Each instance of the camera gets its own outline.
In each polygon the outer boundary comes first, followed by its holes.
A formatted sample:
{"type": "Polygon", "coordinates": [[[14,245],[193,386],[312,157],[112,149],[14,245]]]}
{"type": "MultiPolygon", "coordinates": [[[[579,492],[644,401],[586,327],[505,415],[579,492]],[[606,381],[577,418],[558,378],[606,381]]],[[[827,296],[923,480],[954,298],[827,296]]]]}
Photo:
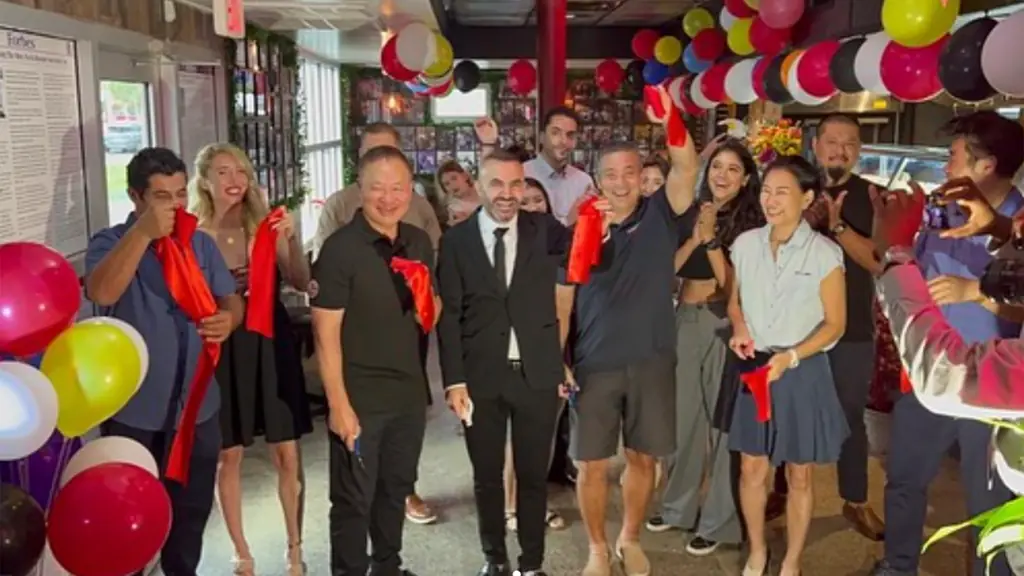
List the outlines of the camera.
{"type": "Polygon", "coordinates": [[[1011,251],[1011,255],[1002,255],[991,261],[985,270],[980,280],[980,291],[986,297],[1001,304],[1023,306],[1024,302],[1024,236],[1013,239],[1005,251],[1011,251]]]}

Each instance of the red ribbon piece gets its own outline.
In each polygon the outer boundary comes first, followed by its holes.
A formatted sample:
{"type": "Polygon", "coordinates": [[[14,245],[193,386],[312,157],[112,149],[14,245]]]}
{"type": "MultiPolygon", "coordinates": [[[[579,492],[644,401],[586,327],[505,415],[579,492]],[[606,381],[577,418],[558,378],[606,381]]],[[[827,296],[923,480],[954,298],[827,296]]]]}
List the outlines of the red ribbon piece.
{"type": "Polygon", "coordinates": [[[905,370],[901,369],[900,372],[900,392],[903,394],[907,394],[912,392],[913,390],[912,384],[905,370]]]}
{"type": "Polygon", "coordinates": [[[278,207],[267,215],[259,225],[254,238],[248,277],[248,298],[246,316],[246,328],[267,338],[274,338],[274,310],[277,276],[277,249],[278,233],[274,226],[285,216],[285,208],[278,207]]]}
{"type": "MultiPolygon", "coordinates": [[[[172,234],[155,242],[156,254],[162,265],[164,278],[171,296],[192,322],[197,325],[204,319],[217,313],[219,309],[196,258],[192,245],[192,238],[198,226],[198,219],[179,207],[177,211],[172,234]]],[[[198,413],[213,377],[221,350],[220,344],[205,342],[188,391],[187,398],[169,454],[166,475],[170,479],[185,485],[187,481],[198,413]]]]}
{"type": "Polygon", "coordinates": [[[665,122],[666,115],[668,116],[666,126],[666,142],[669,147],[681,148],[685,146],[688,140],[688,132],[681,113],[674,105],[670,103],[670,109],[666,110],[661,96],[661,92],[657,87],[649,85],[644,88],[644,96],[645,104],[650,110],[655,119],[660,122],[665,122]]]}
{"type": "Polygon", "coordinates": [[[592,268],[599,263],[603,234],[602,215],[595,205],[599,198],[592,196],[582,202],[579,208],[566,269],[568,284],[585,284],[589,279],[592,268]]]}
{"type": "Polygon", "coordinates": [[[425,333],[429,333],[433,327],[436,318],[435,297],[430,272],[427,266],[421,262],[397,257],[392,257],[390,264],[392,271],[401,275],[404,279],[413,296],[414,304],[417,314],[417,319],[425,333]]]}
{"type": "Polygon", "coordinates": [[[758,422],[763,423],[768,422],[771,418],[771,406],[770,385],[768,378],[770,367],[769,365],[765,365],[757,369],[740,375],[740,379],[752,394],[755,402],[758,422]]]}

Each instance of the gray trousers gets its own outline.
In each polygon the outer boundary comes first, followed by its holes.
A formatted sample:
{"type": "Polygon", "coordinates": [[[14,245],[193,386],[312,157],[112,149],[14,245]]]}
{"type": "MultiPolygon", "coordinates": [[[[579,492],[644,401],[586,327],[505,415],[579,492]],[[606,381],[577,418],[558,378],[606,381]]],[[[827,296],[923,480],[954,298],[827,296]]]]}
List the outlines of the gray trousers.
{"type": "Polygon", "coordinates": [[[661,515],[666,523],[685,529],[696,527],[696,535],[721,543],[736,544],[741,543],[743,533],[736,507],[731,454],[728,449],[727,434],[711,427],[719,396],[725,359],[728,352],[726,339],[729,323],[725,316],[725,303],[698,305],[680,303],[676,316],[677,338],[676,397],[676,450],[673,456],[666,459],[667,481],[664,489],[661,515]],[[702,505],[699,495],[706,465],[709,469],[707,475],[708,489],[702,505]]]}

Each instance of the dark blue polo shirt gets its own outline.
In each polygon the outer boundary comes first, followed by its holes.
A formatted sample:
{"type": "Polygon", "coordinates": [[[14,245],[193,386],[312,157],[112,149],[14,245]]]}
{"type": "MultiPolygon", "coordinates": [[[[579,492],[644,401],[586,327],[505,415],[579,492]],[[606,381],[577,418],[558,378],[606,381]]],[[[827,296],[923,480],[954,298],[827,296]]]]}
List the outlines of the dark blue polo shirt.
{"type": "MultiPolygon", "coordinates": [[[[642,198],[635,212],[621,224],[612,226],[610,242],[614,242],[615,258],[593,271],[589,281],[577,288],[575,302],[576,328],[573,355],[576,369],[588,372],[619,370],[633,364],[663,355],[674,355],[676,339],[672,298],[674,282],[673,258],[678,245],[677,218],[663,188],[647,198],[642,198]]],[[[559,274],[559,281],[564,283],[565,273],[564,267],[559,274]]]]}
{"type": "MultiPolygon", "coordinates": [[[[143,337],[149,352],[149,369],[138,391],[112,419],[118,422],[139,429],[151,431],[165,430],[169,416],[177,424],[203,345],[195,327],[174,301],[164,280],[162,268],[154,250],[151,246],[142,258],[134,278],[116,304],[109,307],[100,307],[100,315],[117,318],[133,326],[143,337]]],[[[214,240],[198,230],[193,237],[192,244],[198,262],[215,298],[219,299],[234,294],[236,285],[214,240]]],[[[126,233],[135,220],[134,212],[126,222],[100,231],[90,239],[86,256],[86,269],[89,274],[126,233]]],[[[210,386],[200,410],[198,421],[202,422],[216,415],[220,402],[218,385],[215,380],[210,386]]]]}

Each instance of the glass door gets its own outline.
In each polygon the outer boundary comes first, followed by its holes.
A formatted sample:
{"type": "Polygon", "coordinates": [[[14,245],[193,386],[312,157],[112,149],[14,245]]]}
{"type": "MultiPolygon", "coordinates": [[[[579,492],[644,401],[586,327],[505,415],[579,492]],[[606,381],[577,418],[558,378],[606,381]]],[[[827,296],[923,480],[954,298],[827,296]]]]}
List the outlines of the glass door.
{"type": "Polygon", "coordinates": [[[150,84],[145,82],[110,80],[104,80],[100,82],[101,96],[102,134],[105,154],[106,185],[109,220],[112,225],[124,221],[133,208],[128,192],[126,168],[133,155],[144,148],[154,145],[152,103],[150,84]]]}

